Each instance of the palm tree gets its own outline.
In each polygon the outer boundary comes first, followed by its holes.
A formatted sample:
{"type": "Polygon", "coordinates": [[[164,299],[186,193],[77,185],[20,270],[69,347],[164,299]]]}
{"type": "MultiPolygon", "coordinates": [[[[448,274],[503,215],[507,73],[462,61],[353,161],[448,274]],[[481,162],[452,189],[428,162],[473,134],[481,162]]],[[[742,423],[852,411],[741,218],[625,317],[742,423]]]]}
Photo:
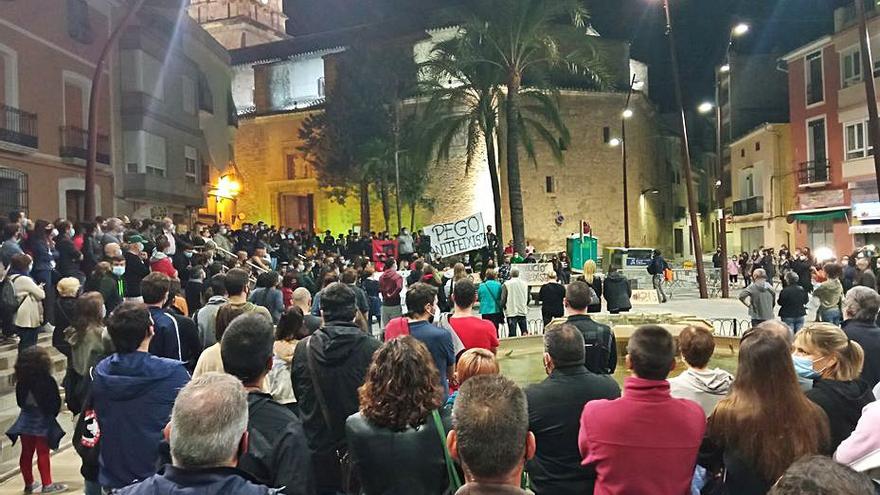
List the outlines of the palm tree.
{"type": "Polygon", "coordinates": [[[601,63],[590,46],[585,25],[587,13],[579,0],[473,0],[467,3],[466,20],[462,27],[466,38],[479,39],[482,47],[480,63],[490,65],[503,75],[506,140],[507,175],[511,222],[515,247],[520,253],[525,251],[524,217],[519,158],[520,145],[534,159],[533,141],[528,135],[529,130],[535,131],[548,145],[556,158],[561,157],[562,147],[543,124],[548,121],[555,129],[562,123],[557,110],[543,102],[550,97],[541,91],[547,88],[551,71],[562,68],[601,82],[604,76],[601,63]],[[527,93],[536,98],[535,103],[527,103],[527,93]],[[528,81],[528,86],[524,88],[524,81],[528,81]]]}
{"type": "MultiPolygon", "coordinates": [[[[423,64],[423,69],[430,76],[428,89],[429,99],[424,112],[424,138],[435,151],[437,161],[448,160],[454,138],[463,133],[466,137],[466,172],[472,166],[481,138],[485,145],[495,208],[495,228],[499,239],[503,239],[501,208],[501,191],[495,144],[498,128],[499,105],[505,97],[502,87],[506,80],[505,73],[498,64],[488,62],[496,51],[478,31],[464,27],[457,38],[440,43],[434,48],[431,59],[423,64]]],[[[519,137],[528,157],[537,164],[535,136],[546,145],[558,161],[562,162],[562,150],[570,140],[570,135],[560,115],[555,91],[545,85],[543,89],[530,87],[520,90],[521,105],[516,115],[516,124],[521,131],[519,137]]],[[[519,186],[515,189],[520,211],[519,224],[514,220],[514,191],[509,179],[512,224],[515,239],[518,231],[524,243],[521,194],[519,186]]],[[[497,256],[502,257],[503,244],[499,242],[497,256]]],[[[518,170],[515,184],[519,184],[518,170]]]]}

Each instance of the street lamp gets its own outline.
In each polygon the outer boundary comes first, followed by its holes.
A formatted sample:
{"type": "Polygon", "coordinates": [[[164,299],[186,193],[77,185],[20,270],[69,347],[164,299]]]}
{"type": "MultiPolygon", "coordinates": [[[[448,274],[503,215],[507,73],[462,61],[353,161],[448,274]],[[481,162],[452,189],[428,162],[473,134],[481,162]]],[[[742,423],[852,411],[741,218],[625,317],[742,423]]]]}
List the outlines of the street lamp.
{"type": "Polygon", "coordinates": [[[745,34],[750,30],[750,26],[746,23],[741,22],[734,26],[732,30],[732,36],[741,36],[745,34]]]}
{"type": "Polygon", "coordinates": [[[631,109],[627,108],[622,112],[622,117],[626,119],[630,118],[633,116],[633,112],[631,109]]]}
{"type": "Polygon", "coordinates": [[[621,145],[622,144],[622,140],[620,138],[616,138],[616,137],[610,139],[608,144],[612,147],[616,147],[621,145]]]}
{"type": "Polygon", "coordinates": [[[698,107],[697,109],[700,114],[707,114],[712,111],[715,107],[714,103],[708,102],[702,102],[698,107]]]}
{"type": "Polygon", "coordinates": [[[702,243],[699,234],[699,229],[696,200],[693,181],[693,174],[690,156],[688,133],[681,84],[677,54],[670,8],[669,0],[663,0],[663,5],[666,21],[666,33],[670,55],[670,63],[672,71],[674,91],[680,120],[681,138],[681,153],[685,171],[686,189],[690,223],[690,231],[695,257],[695,261],[700,299],[708,299],[708,293],[703,262],[702,243]]]}

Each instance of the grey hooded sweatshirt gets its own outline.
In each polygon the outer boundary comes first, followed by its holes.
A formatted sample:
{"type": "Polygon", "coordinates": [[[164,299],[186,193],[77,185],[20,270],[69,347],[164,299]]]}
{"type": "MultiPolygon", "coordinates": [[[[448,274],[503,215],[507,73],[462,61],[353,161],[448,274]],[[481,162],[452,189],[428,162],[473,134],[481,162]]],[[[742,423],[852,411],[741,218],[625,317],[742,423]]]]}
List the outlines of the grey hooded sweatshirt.
{"type": "Polygon", "coordinates": [[[718,368],[713,369],[699,370],[690,368],[678,376],[669,380],[671,396],[675,398],[686,399],[696,402],[702,407],[707,417],[712,413],[717,403],[727,395],[733,382],[733,376],[728,372],[718,368]]]}
{"type": "Polygon", "coordinates": [[[748,298],[749,314],[753,320],[770,320],[774,319],[774,309],[776,298],[775,292],[770,284],[765,281],[760,282],[754,282],[744,289],[739,295],[740,301],[745,302],[748,298]]]}

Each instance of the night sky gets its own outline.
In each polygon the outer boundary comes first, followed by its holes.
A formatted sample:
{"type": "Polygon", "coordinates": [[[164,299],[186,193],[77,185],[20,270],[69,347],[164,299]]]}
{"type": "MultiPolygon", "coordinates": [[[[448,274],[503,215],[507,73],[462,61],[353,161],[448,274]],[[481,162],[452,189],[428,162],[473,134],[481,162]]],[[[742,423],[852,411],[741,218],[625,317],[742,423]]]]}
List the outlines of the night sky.
{"type": "MultiPolygon", "coordinates": [[[[719,64],[723,56],[730,26],[742,20],[753,26],[748,35],[738,41],[734,49],[743,53],[755,52],[788,51],[832,30],[832,9],[847,0],[671,0],[673,20],[676,32],[685,98],[689,106],[710,97],[713,91],[713,66],[719,64]]],[[[649,63],[652,97],[665,111],[674,107],[673,91],[668,63],[668,49],[664,37],[665,22],[660,0],[584,0],[592,15],[592,25],[605,37],[628,40],[632,42],[632,57],[649,63]]],[[[291,19],[288,29],[293,35],[311,33],[389,20],[403,20],[419,24],[433,10],[455,4],[458,0],[285,0],[286,10],[291,19]]]]}

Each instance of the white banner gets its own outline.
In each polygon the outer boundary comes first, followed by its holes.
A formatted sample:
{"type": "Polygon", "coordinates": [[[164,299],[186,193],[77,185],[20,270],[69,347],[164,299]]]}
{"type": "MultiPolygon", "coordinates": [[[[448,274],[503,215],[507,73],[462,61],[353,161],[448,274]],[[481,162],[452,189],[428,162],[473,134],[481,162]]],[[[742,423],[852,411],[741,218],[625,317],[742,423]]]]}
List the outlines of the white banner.
{"type": "Polygon", "coordinates": [[[530,286],[539,286],[545,284],[549,279],[549,274],[553,269],[553,263],[523,263],[521,264],[512,264],[511,269],[517,268],[519,272],[519,278],[524,281],[530,286]]]}
{"type": "Polygon", "coordinates": [[[457,221],[427,226],[423,229],[430,237],[432,253],[440,257],[446,257],[486,247],[487,243],[485,227],[481,213],[477,213],[466,218],[457,221]]]}

